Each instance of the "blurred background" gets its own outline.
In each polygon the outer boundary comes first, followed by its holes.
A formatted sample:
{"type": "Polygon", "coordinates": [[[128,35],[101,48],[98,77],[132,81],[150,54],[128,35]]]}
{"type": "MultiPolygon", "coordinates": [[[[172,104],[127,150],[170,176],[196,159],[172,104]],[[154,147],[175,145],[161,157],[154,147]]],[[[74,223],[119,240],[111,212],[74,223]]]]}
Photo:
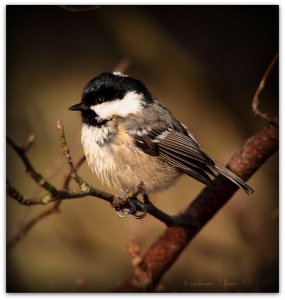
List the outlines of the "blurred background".
{"type": "MultiPolygon", "coordinates": [[[[63,177],[68,171],[59,143],[56,125],[57,118],[62,119],[74,160],[79,159],[83,154],[80,144],[81,119],[79,114],[68,111],[68,107],[78,102],[84,85],[93,77],[104,71],[113,71],[119,64],[129,62],[126,73],[143,81],[153,94],[169,108],[189,129],[198,139],[203,150],[225,165],[232,154],[240,149],[245,140],[267,123],[254,115],[251,109],[251,100],[267,66],[278,51],[279,25],[279,6],[100,6],[89,11],[88,7],[34,6],[7,6],[7,134],[21,146],[31,132],[36,134],[36,142],[28,154],[36,169],[58,187],[62,185],[63,177]]],[[[139,244],[143,253],[164,230],[163,224],[149,216],[140,221],[130,217],[121,220],[108,204],[95,198],[83,198],[63,202],[60,211],[37,224],[23,239],[7,250],[7,291],[12,292],[106,292],[115,290],[133,269],[125,246],[132,240],[139,244]]],[[[278,289],[278,155],[276,154],[248,181],[257,193],[250,197],[239,190],[231,200],[200,232],[161,280],[161,292],[220,292],[224,291],[272,292],[278,289]]],[[[175,214],[189,203],[204,186],[185,175],[171,190],[151,196],[151,200],[166,213],[175,214]]],[[[7,150],[7,177],[15,187],[25,195],[36,196],[42,192],[25,173],[22,163],[8,145],[7,150]]],[[[7,196],[7,241],[14,237],[23,225],[46,208],[42,206],[23,207],[7,196]]],[[[262,110],[274,115],[278,115],[278,64],[273,69],[260,98],[262,110]]],[[[79,173],[88,182],[96,187],[110,192],[84,164],[79,173]]]]}

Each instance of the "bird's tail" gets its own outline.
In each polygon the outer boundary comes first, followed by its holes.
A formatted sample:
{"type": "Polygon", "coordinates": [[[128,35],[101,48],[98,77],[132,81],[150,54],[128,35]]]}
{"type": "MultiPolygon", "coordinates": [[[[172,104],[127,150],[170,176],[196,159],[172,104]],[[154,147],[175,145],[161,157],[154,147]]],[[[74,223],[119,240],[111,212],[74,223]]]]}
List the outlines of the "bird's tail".
{"type": "Polygon", "coordinates": [[[253,194],[255,191],[248,185],[239,177],[232,172],[230,170],[216,162],[214,167],[216,171],[230,180],[241,188],[248,194],[253,194]]]}

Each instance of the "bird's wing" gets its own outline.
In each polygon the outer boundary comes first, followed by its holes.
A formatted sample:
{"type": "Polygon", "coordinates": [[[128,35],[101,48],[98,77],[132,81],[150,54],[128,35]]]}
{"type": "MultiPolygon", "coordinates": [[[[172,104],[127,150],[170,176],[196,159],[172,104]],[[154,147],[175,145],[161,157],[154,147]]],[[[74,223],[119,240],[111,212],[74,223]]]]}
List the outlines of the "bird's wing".
{"type": "Polygon", "coordinates": [[[149,130],[145,129],[128,132],[133,136],[136,146],[149,155],[158,156],[163,160],[173,166],[181,170],[188,175],[205,184],[211,184],[212,180],[207,173],[215,176],[214,172],[208,167],[214,165],[214,161],[201,151],[198,144],[192,135],[188,133],[187,129],[183,125],[173,124],[173,126],[167,128],[153,129],[149,130]]]}

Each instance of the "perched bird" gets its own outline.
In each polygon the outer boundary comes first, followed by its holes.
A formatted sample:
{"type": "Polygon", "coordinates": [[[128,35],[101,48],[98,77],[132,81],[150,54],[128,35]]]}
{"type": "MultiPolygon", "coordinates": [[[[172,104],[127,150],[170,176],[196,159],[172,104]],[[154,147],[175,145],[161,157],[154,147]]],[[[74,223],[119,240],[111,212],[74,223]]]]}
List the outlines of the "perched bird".
{"type": "Polygon", "coordinates": [[[72,110],[81,111],[82,121],[81,141],[88,164],[92,171],[96,173],[99,178],[109,186],[114,187],[123,193],[129,193],[136,192],[139,184],[143,181],[143,187],[147,193],[162,191],[172,186],[183,173],[207,185],[213,184],[210,176],[215,177],[217,173],[221,174],[243,189],[247,194],[255,192],[244,181],[229,170],[211,158],[201,150],[197,141],[184,125],[177,120],[169,110],[152,95],[141,81],[118,72],[111,73],[105,72],[89,81],[83,91],[81,102],[68,108],[72,110]]]}

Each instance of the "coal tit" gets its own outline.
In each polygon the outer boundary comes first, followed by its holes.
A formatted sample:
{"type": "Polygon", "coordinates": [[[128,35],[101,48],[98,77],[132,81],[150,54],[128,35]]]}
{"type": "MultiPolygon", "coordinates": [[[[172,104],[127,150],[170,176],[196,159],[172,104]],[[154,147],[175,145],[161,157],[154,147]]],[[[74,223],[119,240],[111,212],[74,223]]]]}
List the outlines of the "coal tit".
{"type": "Polygon", "coordinates": [[[211,176],[215,177],[217,173],[221,174],[243,189],[247,193],[254,193],[253,189],[247,185],[244,181],[229,170],[211,158],[201,150],[197,141],[184,125],[177,120],[168,109],[153,96],[141,81],[118,72],[111,73],[105,72],[89,81],[83,91],[81,102],[68,108],[72,110],[81,111],[82,121],[81,141],[88,164],[92,171],[104,182],[109,186],[115,188],[124,193],[131,193],[137,191],[138,185],[143,181],[143,186],[147,193],[162,191],[172,186],[182,174],[186,174],[207,185],[212,183],[211,176]]]}

